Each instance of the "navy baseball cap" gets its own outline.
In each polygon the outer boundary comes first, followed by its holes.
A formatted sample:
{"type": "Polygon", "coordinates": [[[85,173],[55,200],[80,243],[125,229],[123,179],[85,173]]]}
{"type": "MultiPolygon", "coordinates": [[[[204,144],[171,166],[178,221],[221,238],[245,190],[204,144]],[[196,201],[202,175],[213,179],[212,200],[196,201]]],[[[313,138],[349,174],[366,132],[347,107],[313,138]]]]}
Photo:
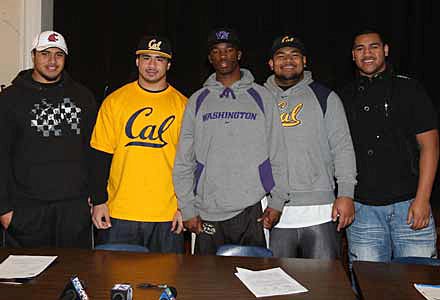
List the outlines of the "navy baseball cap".
{"type": "Polygon", "coordinates": [[[240,41],[238,35],[235,30],[226,27],[223,27],[215,29],[209,33],[208,38],[208,50],[210,50],[215,44],[222,43],[229,43],[231,44],[238,49],[240,49],[240,41]]]}

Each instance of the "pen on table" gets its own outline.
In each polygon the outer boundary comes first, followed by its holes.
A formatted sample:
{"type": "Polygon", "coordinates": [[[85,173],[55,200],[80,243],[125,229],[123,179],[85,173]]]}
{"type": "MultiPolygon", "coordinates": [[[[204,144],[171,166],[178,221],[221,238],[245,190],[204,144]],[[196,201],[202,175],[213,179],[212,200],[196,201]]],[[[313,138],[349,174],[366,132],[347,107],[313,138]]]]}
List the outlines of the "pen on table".
{"type": "Polygon", "coordinates": [[[139,288],[160,288],[164,289],[169,287],[168,286],[167,284],[157,284],[145,283],[141,283],[136,286],[139,288]]]}
{"type": "Polygon", "coordinates": [[[23,281],[19,281],[15,279],[0,279],[0,284],[18,285],[24,284],[23,283],[23,281]]]}

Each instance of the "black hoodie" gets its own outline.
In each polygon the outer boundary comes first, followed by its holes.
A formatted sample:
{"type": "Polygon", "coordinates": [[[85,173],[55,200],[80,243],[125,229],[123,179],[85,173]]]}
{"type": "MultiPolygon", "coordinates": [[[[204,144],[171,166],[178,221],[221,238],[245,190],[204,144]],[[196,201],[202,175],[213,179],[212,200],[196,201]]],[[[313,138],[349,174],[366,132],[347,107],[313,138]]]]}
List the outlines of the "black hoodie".
{"type": "Polygon", "coordinates": [[[32,79],[32,70],[26,70],[19,73],[10,86],[0,94],[0,216],[18,206],[26,206],[43,202],[59,201],[85,197],[89,195],[90,137],[95,121],[97,110],[97,105],[93,95],[87,88],[72,80],[67,73],[63,72],[61,80],[52,84],[41,84],[32,79]]]}

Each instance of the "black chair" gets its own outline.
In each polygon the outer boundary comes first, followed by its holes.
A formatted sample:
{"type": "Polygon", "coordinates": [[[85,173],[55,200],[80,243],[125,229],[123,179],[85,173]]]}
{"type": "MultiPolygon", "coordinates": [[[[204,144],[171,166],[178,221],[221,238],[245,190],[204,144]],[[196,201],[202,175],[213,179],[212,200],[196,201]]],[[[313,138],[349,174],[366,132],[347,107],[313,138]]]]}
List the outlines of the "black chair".
{"type": "Polygon", "coordinates": [[[265,247],[253,246],[247,246],[230,244],[226,244],[221,246],[217,249],[216,255],[221,256],[240,256],[261,257],[273,257],[273,254],[271,250],[265,247]]]}
{"type": "Polygon", "coordinates": [[[116,244],[109,243],[107,244],[102,244],[98,245],[93,249],[100,250],[120,251],[136,252],[143,253],[148,253],[149,249],[146,247],[140,245],[132,244],[120,244],[122,243],[116,244]]]}
{"type": "Polygon", "coordinates": [[[414,264],[424,265],[439,266],[440,266],[440,259],[435,258],[421,257],[410,256],[408,257],[397,257],[391,260],[392,263],[414,264]]]}

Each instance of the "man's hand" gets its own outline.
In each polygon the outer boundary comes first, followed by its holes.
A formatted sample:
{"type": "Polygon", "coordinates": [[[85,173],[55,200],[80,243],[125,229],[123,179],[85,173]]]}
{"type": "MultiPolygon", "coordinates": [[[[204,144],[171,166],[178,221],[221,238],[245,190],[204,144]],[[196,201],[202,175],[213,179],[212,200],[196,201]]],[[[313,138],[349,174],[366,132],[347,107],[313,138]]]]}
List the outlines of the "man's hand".
{"type": "Polygon", "coordinates": [[[354,218],[355,211],[353,199],[349,197],[338,197],[335,201],[333,205],[332,214],[332,220],[335,222],[339,217],[339,222],[337,227],[337,231],[339,231],[344,228],[351,224],[353,222],[354,218]]]}
{"type": "Polygon", "coordinates": [[[183,225],[183,221],[181,211],[178,209],[177,209],[175,214],[174,215],[172,223],[171,232],[175,233],[176,234],[180,234],[183,230],[184,229],[183,225]]]}
{"type": "Polygon", "coordinates": [[[93,208],[92,221],[96,228],[101,229],[107,229],[111,227],[111,223],[107,205],[105,203],[99,205],[95,205],[93,208]]]}
{"type": "Polygon", "coordinates": [[[6,231],[11,222],[13,214],[13,211],[10,211],[0,216],[0,220],[1,224],[6,231]]]}
{"type": "Polygon", "coordinates": [[[269,229],[270,229],[277,224],[280,218],[281,214],[281,212],[275,209],[268,207],[264,210],[264,211],[262,215],[259,219],[256,220],[259,222],[263,222],[263,224],[264,228],[269,229]]]}
{"type": "Polygon", "coordinates": [[[429,201],[427,201],[421,200],[416,197],[415,199],[410,206],[408,210],[407,224],[410,225],[411,223],[411,228],[415,230],[423,229],[429,225],[430,215],[431,210],[429,201]]]}
{"type": "Polygon", "coordinates": [[[198,234],[202,232],[202,222],[200,216],[197,216],[183,222],[184,227],[188,229],[188,230],[197,234],[198,234]]]}

